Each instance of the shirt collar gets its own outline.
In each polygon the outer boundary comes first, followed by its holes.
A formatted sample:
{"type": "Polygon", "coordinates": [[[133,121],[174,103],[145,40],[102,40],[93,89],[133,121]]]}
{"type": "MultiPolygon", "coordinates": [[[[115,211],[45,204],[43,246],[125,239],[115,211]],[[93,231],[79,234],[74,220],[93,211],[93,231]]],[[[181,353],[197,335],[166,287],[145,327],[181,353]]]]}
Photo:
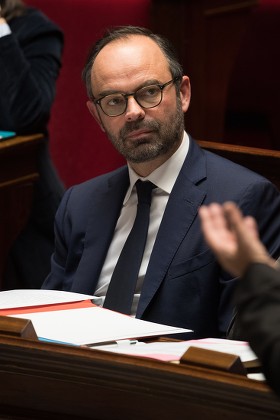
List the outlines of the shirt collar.
{"type": "Polygon", "coordinates": [[[182,143],[172,156],[165,162],[148,176],[144,178],[135,173],[135,171],[128,165],[130,184],[128,189],[124,200],[124,204],[126,204],[131,194],[133,188],[137,180],[140,179],[143,181],[150,181],[166,193],[170,194],[187,155],[189,148],[189,138],[188,133],[184,132],[182,143]]]}

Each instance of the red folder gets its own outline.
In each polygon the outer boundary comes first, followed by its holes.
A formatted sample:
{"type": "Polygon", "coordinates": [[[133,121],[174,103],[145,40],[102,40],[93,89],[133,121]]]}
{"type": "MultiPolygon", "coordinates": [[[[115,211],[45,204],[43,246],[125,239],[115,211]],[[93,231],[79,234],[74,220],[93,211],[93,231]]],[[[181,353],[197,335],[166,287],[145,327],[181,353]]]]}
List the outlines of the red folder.
{"type": "Polygon", "coordinates": [[[91,300],[89,299],[90,300],[86,300],[74,302],[68,302],[55,304],[43,305],[24,307],[13,308],[7,309],[0,309],[0,316],[9,315],[13,315],[29,313],[53,311],[71,309],[84,308],[98,306],[94,304],[93,304],[91,300]]]}

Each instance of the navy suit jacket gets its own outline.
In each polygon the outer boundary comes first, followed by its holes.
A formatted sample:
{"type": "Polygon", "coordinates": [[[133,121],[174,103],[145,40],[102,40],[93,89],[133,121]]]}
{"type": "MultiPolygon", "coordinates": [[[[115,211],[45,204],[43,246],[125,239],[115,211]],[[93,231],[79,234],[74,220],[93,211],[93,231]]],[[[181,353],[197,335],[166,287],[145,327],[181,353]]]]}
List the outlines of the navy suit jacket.
{"type": "MultiPolygon", "coordinates": [[[[200,227],[198,208],[203,204],[233,200],[238,204],[244,213],[255,216],[259,224],[261,236],[270,252],[275,256],[280,255],[280,195],[278,190],[266,179],[238,165],[200,148],[191,138],[188,154],[171,193],[153,249],[144,282],[136,316],[146,320],[192,329],[195,333],[186,337],[219,337],[226,333],[233,311],[231,300],[232,292],[235,282],[228,273],[223,272],[204,240],[200,227]]],[[[73,187],[66,192],[57,213],[55,225],[56,239],[56,247],[52,260],[52,271],[42,287],[47,288],[94,294],[100,274],[129,183],[127,166],[73,187]]]]}
{"type": "Polygon", "coordinates": [[[37,162],[40,178],[36,181],[31,215],[25,228],[16,239],[9,253],[7,268],[4,274],[3,289],[24,288],[40,288],[50,270],[50,260],[54,245],[53,225],[56,212],[64,192],[64,188],[57,174],[50,156],[47,129],[52,104],[55,98],[56,82],[60,71],[64,41],[62,31],[39,10],[28,7],[23,15],[13,18],[9,23],[12,33],[0,38],[0,129],[15,131],[19,135],[42,133],[46,135],[44,143],[41,145],[37,162]]]}

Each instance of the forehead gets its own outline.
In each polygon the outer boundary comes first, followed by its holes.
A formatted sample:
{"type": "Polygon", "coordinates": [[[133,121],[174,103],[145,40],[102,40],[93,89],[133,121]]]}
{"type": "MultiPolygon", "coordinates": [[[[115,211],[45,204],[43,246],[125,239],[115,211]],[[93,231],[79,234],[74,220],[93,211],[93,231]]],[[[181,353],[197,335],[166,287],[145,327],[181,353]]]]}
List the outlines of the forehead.
{"type": "Polygon", "coordinates": [[[132,35],[127,38],[114,41],[104,47],[97,56],[92,68],[91,76],[93,92],[100,91],[103,89],[114,89],[125,90],[139,86],[147,80],[153,80],[166,81],[171,75],[166,57],[156,43],[148,37],[140,35],[132,35]]]}

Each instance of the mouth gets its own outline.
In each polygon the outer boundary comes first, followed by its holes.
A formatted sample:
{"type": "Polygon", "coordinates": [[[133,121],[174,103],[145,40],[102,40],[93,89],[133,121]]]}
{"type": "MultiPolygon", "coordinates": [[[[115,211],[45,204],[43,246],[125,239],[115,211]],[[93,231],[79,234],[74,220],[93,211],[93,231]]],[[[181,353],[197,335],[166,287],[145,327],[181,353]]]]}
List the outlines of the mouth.
{"type": "Polygon", "coordinates": [[[144,129],[138,129],[140,130],[135,130],[131,132],[126,135],[126,139],[133,140],[137,140],[142,139],[152,134],[152,130],[144,129]]]}

